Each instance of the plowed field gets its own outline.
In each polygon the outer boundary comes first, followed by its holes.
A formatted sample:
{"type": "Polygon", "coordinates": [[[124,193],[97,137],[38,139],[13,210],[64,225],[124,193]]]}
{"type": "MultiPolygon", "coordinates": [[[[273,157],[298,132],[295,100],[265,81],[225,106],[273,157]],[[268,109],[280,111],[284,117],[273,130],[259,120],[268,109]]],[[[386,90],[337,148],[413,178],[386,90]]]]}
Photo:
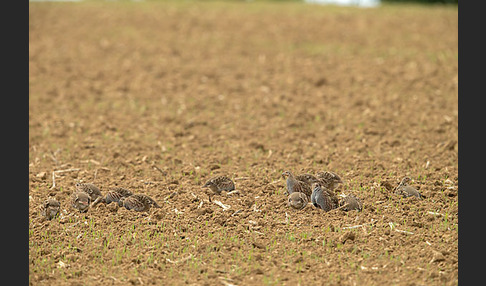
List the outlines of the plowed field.
{"type": "Polygon", "coordinates": [[[82,2],[78,3],[29,3],[29,280],[31,285],[446,285],[458,285],[458,6],[385,5],[370,9],[269,2],[82,2]],[[298,211],[287,206],[286,184],[281,172],[288,170],[296,174],[331,170],[345,181],[335,192],[339,195],[353,193],[363,201],[363,211],[323,211],[310,204],[298,211]],[[100,204],[81,214],[70,205],[76,181],[96,184],[104,195],[110,188],[118,186],[151,196],[162,207],[143,212],[130,211],[114,204],[100,204]],[[234,180],[237,192],[210,196],[201,186],[214,175],[226,175],[234,180]],[[411,176],[413,185],[425,199],[403,198],[392,192],[404,176],[411,176]],[[39,214],[39,206],[51,195],[61,203],[61,216],[48,221],[39,214]]]}

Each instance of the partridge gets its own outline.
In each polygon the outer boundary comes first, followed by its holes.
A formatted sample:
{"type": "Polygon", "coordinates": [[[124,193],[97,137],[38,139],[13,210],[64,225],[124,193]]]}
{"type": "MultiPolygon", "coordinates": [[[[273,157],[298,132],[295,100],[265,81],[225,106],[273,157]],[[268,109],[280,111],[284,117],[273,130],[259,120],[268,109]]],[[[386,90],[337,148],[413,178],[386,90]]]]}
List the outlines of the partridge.
{"type": "Polygon", "coordinates": [[[72,199],[72,207],[76,209],[80,212],[83,213],[87,212],[91,203],[91,197],[86,192],[78,191],[77,191],[73,194],[72,199]]]}
{"type": "Polygon", "coordinates": [[[115,188],[114,188],[109,191],[108,192],[102,201],[102,202],[106,204],[110,204],[112,202],[118,203],[119,202],[121,198],[126,197],[133,195],[133,193],[129,190],[121,187],[117,187],[115,188]]]}
{"type": "Polygon", "coordinates": [[[348,195],[344,195],[343,199],[341,200],[339,204],[341,209],[345,211],[356,210],[361,211],[363,206],[361,200],[354,195],[352,194],[346,194],[348,195]]]}
{"type": "Polygon", "coordinates": [[[330,193],[329,192],[325,187],[323,187],[318,183],[313,183],[312,186],[313,191],[311,195],[311,201],[313,205],[317,208],[323,209],[323,210],[327,212],[337,207],[337,206],[333,200],[330,193]]]}
{"type": "Polygon", "coordinates": [[[318,178],[321,183],[321,185],[332,191],[333,191],[343,182],[340,176],[333,172],[328,171],[324,171],[322,172],[318,172],[316,175],[317,179],[318,178]]]}
{"type": "Polygon", "coordinates": [[[310,186],[314,183],[319,181],[318,178],[311,174],[305,173],[295,176],[295,178],[296,180],[304,182],[310,186]]]}
{"type": "Polygon", "coordinates": [[[47,198],[40,207],[41,209],[41,215],[50,220],[58,216],[60,211],[60,202],[58,201],[54,198],[47,198]]]}
{"type": "Polygon", "coordinates": [[[89,183],[75,183],[76,191],[84,192],[88,194],[91,198],[91,201],[95,204],[99,201],[103,199],[102,196],[102,194],[99,188],[93,184],[89,183]]]}
{"type": "Polygon", "coordinates": [[[304,208],[308,203],[308,197],[306,194],[299,192],[292,192],[288,197],[288,206],[293,207],[291,208],[297,209],[299,210],[304,208]]]}
{"type": "Polygon", "coordinates": [[[294,192],[300,192],[305,194],[309,197],[310,197],[312,193],[312,189],[309,185],[302,181],[297,180],[290,171],[286,171],[282,173],[283,178],[287,177],[286,181],[287,189],[289,195],[293,193],[294,192]]]}
{"type": "Polygon", "coordinates": [[[202,187],[203,188],[207,188],[211,189],[214,193],[219,194],[223,191],[231,191],[235,189],[235,185],[233,181],[228,177],[223,175],[219,175],[221,176],[216,176],[208,180],[202,187]]]}
{"type": "Polygon", "coordinates": [[[123,206],[127,209],[130,210],[134,210],[140,212],[144,211],[148,211],[151,207],[160,208],[160,207],[153,199],[146,195],[142,194],[136,194],[129,196],[120,198],[119,203],[118,201],[119,206],[123,206]]]}
{"type": "Polygon", "coordinates": [[[404,197],[409,197],[413,196],[418,198],[422,198],[423,197],[414,187],[409,185],[410,181],[411,183],[411,179],[409,176],[405,176],[399,184],[395,189],[395,194],[400,195],[404,197]]]}

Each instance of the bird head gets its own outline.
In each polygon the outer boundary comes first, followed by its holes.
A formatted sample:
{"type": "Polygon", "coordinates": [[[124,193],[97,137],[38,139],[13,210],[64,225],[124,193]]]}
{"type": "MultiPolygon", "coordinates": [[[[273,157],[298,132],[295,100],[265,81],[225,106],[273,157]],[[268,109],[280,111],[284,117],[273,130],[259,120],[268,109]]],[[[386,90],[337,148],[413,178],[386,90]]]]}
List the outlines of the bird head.
{"type": "Polygon", "coordinates": [[[308,201],[308,199],[306,195],[302,193],[295,192],[290,195],[289,194],[287,205],[295,209],[302,209],[307,205],[308,201]]]}
{"type": "Polygon", "coordinates": [[[59,213],[60,209],[60,204],[58,201],[49,199],[45,201],[44,205],[46,216],[50,219],[54,218],[59,213]]]}
{"type": "Polygon", "coordinates": [[[205,183],[202,187],[203,188],[208,188],[212,191],[216,193],[220,193],[220,191],[217,184],[214,181],[210,180],[209,181],[205,183]]]}
{"type": "Polygon", "coordinates": [[[121,207],[123,206],[124,202],[124,200],[127,198],[125,197],[121,197],[118,202],[118,206],[121,207]]]}
{"type": "Polygon", "coordinates": [[[59,213],[60,208],[57,206],[49,206],[47,210],[47,211],[52,219],[54,217],[59,213]]]}
{"type": "Polygon", "coordinates": [[[79,204],[83,206],[88,206],[89,204],[89,200],[88,200],[84,198],[80,198],[82,199],[78,199],[77,202],[79,204]]]}
{"type": "Polygon", "coordinates": [[[83,192],[76,192],[75,195],[74,203],[78,209],[82,212],[86,212],[89,207],[91,203],[91,199],[89,195],[83,192]]]}
{"type": "Polygon", "coordinates": [[[406,175],[403,179],[402,178],[401,185],[405,185],[411,182],[412,181],[411,177],[407,176],[406,175]]]}
{"type": "Polygon", "coordinates": [[[286,178],[287,177],[291,177],[292,175],[293,174],[289,171],[285,171],[281,174],[282,176],[282,177],[286,178]]]}
{"type": "Polygon", "coordinates": [[[214,185],[214,182],[210,180],[211,181],[207,181],[202,187],[203,188],[209,188],[214,185]]]}

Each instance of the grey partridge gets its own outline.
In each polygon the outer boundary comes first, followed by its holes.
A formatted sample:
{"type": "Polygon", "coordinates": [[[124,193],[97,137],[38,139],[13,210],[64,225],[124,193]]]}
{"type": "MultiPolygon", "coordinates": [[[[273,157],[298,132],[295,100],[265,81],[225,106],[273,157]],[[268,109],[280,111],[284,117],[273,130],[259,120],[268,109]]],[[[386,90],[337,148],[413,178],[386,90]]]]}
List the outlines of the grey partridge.
{"type": "Polygon", "coordinates": [[[339,202],[340,206],[339,208],[345,211],[357,210],[360,211],[362,210],[363,205],[360,199],[355,196],[356,195],[350,194],[346,194],[348,195],[344,195],[343,199],[339,202]]]}
{"type": "Polygon", "coordinates": [[[286,176],[286,182],[287,190],[289,195],[293,193],[294,192],[300,192],[305,194],[309,197],[310,197],[312,193],[312,189],[309,185],[302,181],[297,180],[290,171],[286,171],[282,173],[282,175],[285,179],[286,176]]]}
{"type": "Polygon", "coordinates": [[[45,217],[46,219],[50,220],[58,216],[60,212],[60,202],[58,201],[54,198],[47,198],[40,207],[41,209],[41,215],[45,217]]]}
{"type": "Polygon", "coordinates": [[[120,187],[117,187],[113,188],[109,191],[108,192],[102,201],[102,202],[106,204],[110,204],[112,202],[118,203],[119,202],[121,198],[126,197],[133,195],[133,193],[129,190],[125,188],[120,187]]]}
{"type": "Polygon", "coordinates": [[[410,197],[414,196],[415,197],[420,198],[424,197],[417,191],[417,189],[412,186],[408,184],[412,181],[409,176],[405,176],[401,181],[397,187],[395,189],[395,194],[400,195],[404,197],[410,197]]]}
{"type": "Polygon", "coordinates": [[[293,207],[291,208],[297,209],[299,210],[304,208],[308,203],[308,197],[306,194],[299,192],[292,192],[288,197],[288,206],[293,207]]]}
{"type": "Polygon", "coordinates": [[[85,192],[80,191],[76,191],[72,196],[72,207],[76,209],[80,212],[83,213],[87,212],[90,206],[91,202],[92,201],[90,195],[85,192]]]}
{"type": "MultiPolygon", "coordinates": [[[[235,190],[235,185],[233,181],[228,177],[224,175],[219,175],[209,179],[202,187],[203,188],[208,188],[215,194],[221,194],[222,191],[230,191],[235,190]]],[[[205,192],[208,196],[209,201],[211,201],[211,192],[205,192]]]]}
{"type": "Polygon", "coordinates": [[[340,176],[333,172],[327,171],[323,171],[316,173],[316,176],[319,180],[322,186],[323,186],[332,191],[334,191],[339,185],[343,183],[343,181],[340,176]]]}
{"type": "Polygon", "coordinates": [[[333,200],[329,191],[329,190],[324,187],[323,187],[318,183],[313,183],[312,186],[313,191],[311,195],[311,201],[313,205],[317,208],[323,209],[323,210],[327,212],[337,207],[336,203],[333,200]]]}
{"type": "Polygon", "coordinates": [[[99,201],[103,199],[102,194],[100,190],[96,185],[89,183],[75,183],[76,191],[79,191],[87,193],[91,198],[91,202],[92,200],[94,205],[95,204],[99,201]]]}
{"type": "Polygon", "coordinates": [[[120,206],[124,206],[126,209],[140,212],[144,211],[148,211],[151,207],[160,208],[160,206],[150,197],[146,195],[142,194],[136,194],[129,196],[120,198],[120,199],[118,203],[120,206]]]}
{"type": "Polygon", "coordinates": [[[209,179],[202,187],[203,188],[207,188],[211,189],[214,193],[219,194],[223,191],[231,191],[235,189],[235,185],[233,181],[228,177],[224,175],[220,175],[209,179]]]}
{"type": "Polygon", "coordinates": [[[312,186],[312,184],[319,181],[318,178],[311,174],[307,173],[303,173],[303,174],[296,175],[295,178],[297,180],[304,182],[310,186],[312,186]]]}

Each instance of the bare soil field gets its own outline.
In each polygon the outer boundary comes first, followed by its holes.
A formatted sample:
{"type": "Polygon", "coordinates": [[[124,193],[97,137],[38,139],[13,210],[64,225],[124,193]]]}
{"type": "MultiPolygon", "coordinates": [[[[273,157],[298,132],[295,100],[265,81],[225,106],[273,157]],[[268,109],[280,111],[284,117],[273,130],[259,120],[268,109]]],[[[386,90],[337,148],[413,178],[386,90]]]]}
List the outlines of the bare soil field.
{"type": "Polygon", "coordinates": [[[370,9],[267,2],[85,2],[77,3],[29,3],[29,282],[34,285],[458,285],[458,6],[385,5],[370,9]],[[286,183],[281,173],[288,170],[295,174],[333,171],[344,179],[336,194],[354,194],[363,201],[363,211],[321,210],[310,204],[298,211],[287,206],[286,183]],[[82,214],[71,206],[71,198],[77,182],[96,184],[103,194],[117,186],[150,196],[161,206],[141,213],[102,202],[82,214]],[[202,185],[215,175],[226,175],[235,181],[236,191],[209,196],[202,185]],[[392,191],[404,176],[411,176],[413,185],[425,198],[403,198],[392,191]],[[60,216],[47,221],[38,208],[50,196],[61,202],[60,216]]]}

